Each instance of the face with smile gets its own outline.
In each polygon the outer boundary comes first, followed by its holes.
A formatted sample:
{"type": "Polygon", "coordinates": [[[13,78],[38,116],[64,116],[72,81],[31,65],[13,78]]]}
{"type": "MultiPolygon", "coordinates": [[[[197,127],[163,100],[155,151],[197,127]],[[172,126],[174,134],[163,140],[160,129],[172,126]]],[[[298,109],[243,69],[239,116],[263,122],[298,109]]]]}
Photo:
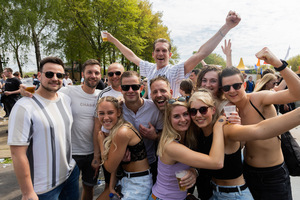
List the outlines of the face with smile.
{"type": "MultiPolygon", "coordinates": [[[[131,86],[128,91],[126,91],[122,90],[122,92],[126,105],[129,103],[135,103],[139,101],[141,99],[140,94],[143,89],[143,85],[141,85],[141,87],[137,90],[133,90],[133,89],[131,86]]],[[[140,83],[139,77],[135,76],[130,76],[132,77],[123,77],[122,80],[122,85],[139,85],[140,83]]]]}
{"type": "Polygon", "coordinates": [[[101,78],[101,73],[100,71],[101,69],[99,65],[87,65],[83,73],[84,81],[85,85],[91,88],[96,88],[101,78]]]}
{"type": "Polygon", "coordinates": [[[166,82],[162,80],[158,80],[152,83],[150,88],[151,90],[151,96],[152,100],[160,111],[163,112],[165,109],[165,105],[170,98],[172,98],[172,91],[166,82]]]}
{"type": "Polygon", "coordinates": [[[193,82],[195,85],[197,81],[197,75],[193,72],[192,71],[189,77],[193,82]]]}
{"type": "Polygon", "coordinates": [[[175,106],[171,112],[171,117],[170,115],[171,120],[171,124],[174,129],[179,133],[185,133],[188,129],[190,125],[190,115],[189,115],[187,107],[178,105],[179,106],[175,106]]]}
{"type": "Polygon", "coordinates": [[[104,101],[98,105],[98,118],[103,127],[108,130],[111,130],[117,122],[119,117],[120,117],[121,111],[116,108],[112,102],[104,101]]]}
{"type": "Polygon", "coordinates": [[[121,76],[124,71],[124,67],[120,64],[118,63],[115,63],[111,64],[108,68],[108,69],[107,73],[113,72],[113,76],[108,76],[108,80],[111,85],[112,88],[116,90],[120,87],[121,83],[121,76]],[[116,75],[116,72],[121,72],[121,74],[120,75],[116,75]]]}
{"type": "Polygon", "coordinates": [[[168,51],[169,45],[170,44],[163,42],[158,42],[155,44],[155,48],[152,54],[152,56],[154,59],[157,65],[157,68],[160,69],[164,67],[169,64],[169,60],[171,57],[172,53],[168,51]]]}
{"type": "Polygon", "coordinates": [[[225,96],[230,102],[235,103],[241,100],[246,96],[246,93],[243,84],[242,84],[240,89],[234,89],[232,85],[238,83],[243,83],[239,74],[236,74],[234,75],[222,78],[222,86],[226,86],[227,85],[231,86],[229,91],[225,92],[224,90],[223,92],[225,96]]]}
{"type": "Polygon", "coordinates": [[[40,72],[38,73],[38,77],[40,81],[41,89],[43,89],[49,92],[51,92],[56,93],[62,86],[62,81],[63,77],[59,78],[57,78],[57,73],[65,74],[64,73],[64,69],[61,65],[52,63],[45,63],[43,67],[42,72],[40,72]],[[45,74],[47,72],[53,72],[54,74],[55,75],[51,78],[47,78],[45,74]]]}
{"type": "Polygon", "coordinates": [[[218,96],[217,95],[219,88],[219,82],[218,73],[215,71],[208,71],[203,77],[201,84],[201,87],[203,87],[212,91],[212,93],[214,96],[218,96]]]}
{"type": "Polygon", "coordinates": [[[196,125],[200,128],[205,128],[211,125],[212,120],[215,113],[215,108],[208,105],[203,102],[204,101],[198,100],[196,100],[191,102],[190,109],[197,109],[197,112],[195,116],[192,116],[191,114],[191,118],[196,125]],[[208,107],[207,112],[202,114],[200,112],[198,109],[202,107],[208,107]]]}

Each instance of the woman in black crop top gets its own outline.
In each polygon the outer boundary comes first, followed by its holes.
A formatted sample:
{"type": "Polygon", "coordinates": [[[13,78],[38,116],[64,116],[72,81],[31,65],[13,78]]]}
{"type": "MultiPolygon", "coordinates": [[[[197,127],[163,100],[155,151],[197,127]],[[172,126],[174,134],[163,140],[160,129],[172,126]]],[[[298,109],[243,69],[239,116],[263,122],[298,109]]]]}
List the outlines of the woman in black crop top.
{"type": "Polygon", "coordinates": [[[120,165],[124,171],[124,177],[118,182],[122,187],[121,192],[123,195],[123,199],[147,199],[151,192],[152,184],[152,177],[147,159],[145,147],[142,138],[132,125],[124,120],[122,114],[122,109],[117,99],[113,97],[103,97],[98,102],[97,108],[98,116],[100,122],[104,128],[110,131],[109,135],[106,137],[104,133],[100,131],[98,135],[98,140],[101,152],[102,162],[107,171],[111,173],[110,190],[111,192],[116,193],[113,189],[116,183],[116,171],[120,165]],[[131,157],[129,162],[121,162],[127,149],[131,152],[131,157]]]}
{"type": "MultiPolygon", "coordinates": [[[[265,120],[257,124],[249,125],[241,125],[237,123],[225,125],[223,129],[224,133],[225,150],[224,167],[219,170],[212,171],[212,187],[214,188],[213,195],[210,199],[253,199],[253,198],[245,182],[243,175],[241,156],[241,141],[262,140],[274,137],[296,126],[300,123],[299,114],[300,116],[300,109],[287,114],[265,120]],[[283,126],[283,121],[285,122],[283,126]]],[[[207,94],[209,92],[203,89],[193,94],[189,101],[190,105],[190,114],[195,125],[199,128],[198,131],[193,134],[203,134],[203,141],[200,140],[198,146],[202,145],[201,142],[205,145],[204,139],[213,134],[213,129],[212,129],[214,122],[218,116],[218,111],[214,109],[214,112],[207,112],[207,108],[211,107],[215,104],[212,96],[207,94]]],[[[228,121],[240,119],[236,117],[229,117],[228,121]]],[[[189,143],[193,143],[193,141],[186,141],[189,143]]]]}

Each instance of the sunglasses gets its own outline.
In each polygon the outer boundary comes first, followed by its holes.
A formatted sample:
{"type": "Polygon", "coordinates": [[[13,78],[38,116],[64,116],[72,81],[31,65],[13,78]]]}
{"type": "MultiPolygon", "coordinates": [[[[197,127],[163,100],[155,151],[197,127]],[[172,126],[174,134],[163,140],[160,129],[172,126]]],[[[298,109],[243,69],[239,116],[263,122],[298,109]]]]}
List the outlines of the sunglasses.
{"type": "Polygon", "coordinates": [[[136,91],[140,89],[141,85],[139,84],[135,84],[131,85],[121,85],[121,89],[124,91],[129,91],[130,87],[131,87],[133,91],[136,91]]]}
{"type": "Polygon", "coordinates": [[[107,73],[109,77],[113,77],[114,73],[116,76],[120,76],[121,75],[121,71],[118,71],[114,72],[109,72],[107,73]]]}
{"type": "Polygon", "coordinates": [[[198,110],[202,116],[203,115],[207,114],[208,110],[209,107],[207,106],[203,106],[198,109],[194,108],[190,108],[189,111],[189,112],[191,116],[195,116],[197,114],[198,110]]]}
{"type": "Polygon", "coordinates": [[[170,104],[172,104],[176,102],[177,101],[181,102],[185,102],[186,100],[186,98],[184,97],[180,97],[173,99],[169,99],[168,102],[170,104]]]}
{"type": "Polygon", "coordinates": [[[45,72],[41,72],[44,73],[47,78],[49,78],[49,79],[54,77],[54,74],[56,74],[56,77],[59,79],[63,79],[63,78],[65,74],[63,73],[56,73],[49,71],[45,72]]]}
{"type": "Polygon", "coordinates": [[[225,92],[228,92],[230,90],[231,86],[236,90],[239,90],[241,87],[243,83],[236,83],[232,85],[228,85],[222,86],[222,90],[225,92]]]}

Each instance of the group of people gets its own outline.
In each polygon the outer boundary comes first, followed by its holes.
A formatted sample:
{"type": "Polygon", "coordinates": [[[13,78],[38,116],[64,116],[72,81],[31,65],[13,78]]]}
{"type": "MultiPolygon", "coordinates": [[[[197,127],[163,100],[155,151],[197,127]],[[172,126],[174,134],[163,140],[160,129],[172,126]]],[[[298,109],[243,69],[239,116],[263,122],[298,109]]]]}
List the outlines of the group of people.
{"type": "Polygon", "coordinates": [[[287,63],[278,59],[268,48],[264,48],[255,55],[276,68],[281,74],[289,89],[276,92],[266,90],[247,94],[243,85],[244,81],[243,75],[237,68],[228,66],[224,69],[209,64],[198,71],[192,69],[213,51],[230,29],[236,26],[241,20],[237,13],[230,11],[226,18],[226,22],[216,34],[199,48],[198,52],[183,63],[173,66],[168,63],[172,54],[170,43],[164,39],[159,39],[154,42],[153,49],[154,64],[141,59],[109,33],[107,39],[117,47],[126,58],[140,67],[140,74],[134,71],[125,71],[121,63],[112,63],[107,70],[109,86],[102,90],[95,89],[101,78],[101,67],[99,62],[93,59],[87,60],[83,65],[83,73],[84,81],[83,85],[62,87],[65,72],[63,62],[57,57],[46,57],[41,61],[38,76],[40,86],[33,95],[20,88],[21,93],[24,97],[17,101],[12,110],[8,129],[8,145],[10,145],[14,168],[22,193],[22,199],[80,199],[78,185],[80,170],[83,188],[81,199],[93,199],[93,191],[97,181],[100,165],[103,169],[105,177],[105,190],[97,199],[109,199],[109,194],[113,193],[124,199],[181,199],[188,199],[196,186],[200,199],[292,199],[290,179],[277,136],[300,124],[300,109],[278,116],[272,104],[282,104],[299,100],[300,78],[287,67],[287,63]],[[181,81],[190,76],[195,86],[190,94],[181,96],[181,81]],[[238,110],[225,117],[222,110],[225,105],[235,105],[238,110]],[[149,99],[143,98],[141,94],[144,88],[141,76],[147,77],[148,95],[149,99]],[[182,170],[186,172],[178,183],[175,173],[182,170]]]}

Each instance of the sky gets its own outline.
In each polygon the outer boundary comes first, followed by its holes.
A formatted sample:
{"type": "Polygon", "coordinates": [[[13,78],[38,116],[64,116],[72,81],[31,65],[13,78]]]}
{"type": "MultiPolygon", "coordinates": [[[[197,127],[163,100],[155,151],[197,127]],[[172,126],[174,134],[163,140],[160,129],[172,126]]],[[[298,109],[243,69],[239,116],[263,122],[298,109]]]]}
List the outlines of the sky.
{"type": "MultiPolygon", "coordinates": [[[[225,22],[226,16],[230,10],[236,11],[241,17],[241,22],[226,35],[225,39],[231,39],[232,45],[232,61],[234,66],[237,66],[242,58],[246,66],[254,66],[258,60],[254,55],[264,47],[268,47],[278,58],[284,59],[290,46],[288,59],[300,54],[300,3],[296,0],[280,0],[276,1],[272,0],[149,0],[152,4],[152,9],[155,13],[159,11],[163,13],[163,23],[171,32],[171,38],[173,41],[173,45],[177,46],[181,61],[185,61],[191,56],[193,51],[197,51],[200,47],[203,44],[218,31],[225,22]]],[[[225,60],[225,56],[222,51],[221,47],[224,43],[224,38],[213,53],[220,54],[225,60]]]]}
{"type": "MultiPolygon", "coordinates": [[[[152,8],[154,12],[163,12],[162,16],[163,24],[168,27],[173,43],[177,47],[180,57],[180,61],[185,61],[191,56],[193,51],[197,51],[200,47],[203,44],[218,31],[225,22],[226,17],[229,11],[233,10],[239,13],[241,17],[241,22],[225,36],[225,39],[231,39],[232,45],[232,61],[234,66],[237,66],[242,58],[246,66],[254,66],[258,60],[254,55],[264,47],[268,47],[277,57],[284,59],[290,46],[288,59],[300,54],[300,3],[295,0],[226,0],[149,0],[152,4],[152,8]]],[[[29,62],[24,64],[24,71],[36,70],[34,52],[34,48],[30,48],[29,62]]],[[[224,38],[213,53],[217,53],[226,59],[221,49],[221,45],[224,45],[224,38]]],[[[17,64],[11,56],[9,64],[14,70],[17,70],[17,64]]]]}

